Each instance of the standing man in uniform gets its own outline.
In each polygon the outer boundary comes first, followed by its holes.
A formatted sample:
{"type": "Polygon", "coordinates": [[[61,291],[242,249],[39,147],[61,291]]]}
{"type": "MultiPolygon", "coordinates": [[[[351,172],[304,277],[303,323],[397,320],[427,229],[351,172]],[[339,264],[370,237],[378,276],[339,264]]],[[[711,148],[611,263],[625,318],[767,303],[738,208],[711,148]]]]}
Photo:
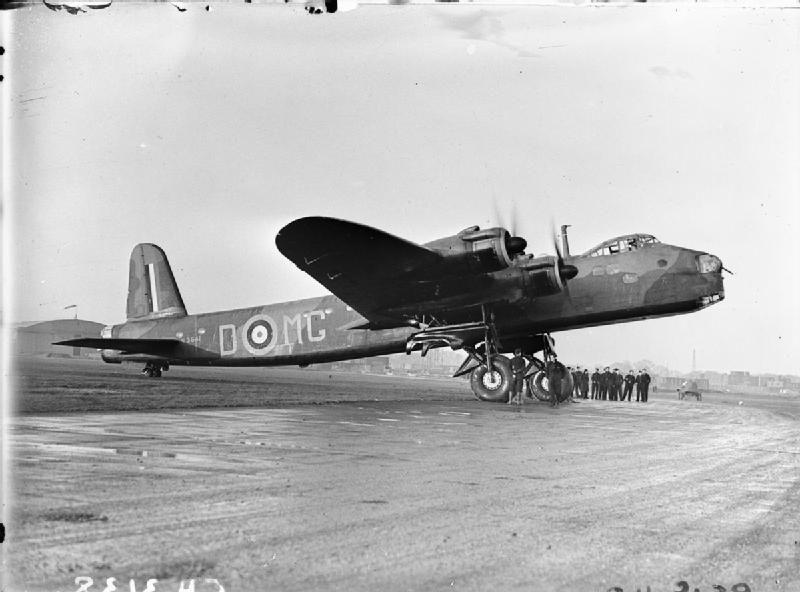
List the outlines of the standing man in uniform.
{"type": "Polygon", "coordinates": [[[580,376],[580,386],[581,396],[584,400],[588,398],[589,386],[589,382],[590,378],[589,376],[588,369],[584,369],[580,376]]]}
{"type": "Polygon", "coordinates": [[[594,400],[599,398],[600,386],[600,373],[599,368],[596,368],[594,373],[591,376],[591,398],[594,400]]]}
{"type": "Polygon", "coordinates": [[[608,366],[606,366],[600,378],[600,400],[608,400],[609,389],[611,382],[612,376],[608,366]]]}
{"type": "Polygon", "coordinates": [[[632,368],[624,377],[624,390],[622,400],[626,400],[630,403],[634,384],[636,383],[636,376],[634,376],[632,368]]]}
{"type": "Polygon", "coordinates": [[[614,401],[622,401],[622,390],[624,378],[618,368],[614,368],[614,401]]]}
{"type": "MultiPolygon", "coordinates": [[[[574,382],[576,373],[573,367],[569,366],[567,368],[566,366],[566,371],[571,377],[573,381],[574,386],[574,382]]],[[[570,398],[572,395],[572,393],[570,393],[570,398]]]]}
{"type": "Polygon", "coordinates": [[[636,394],[636,402],[641,402],[641,397],[642,387],[641,380],[642,370],[639,370],[635,380],[636,394]]]}
{"type": "Polygon", "coordinates": [[[649,384],[650,386],[651,378],[647,372],[646,368],[643,369],[639,379],[641,386],[641,390],[642,402],[648,402],[649,384]]]}
{"type": "Polygon", "coordinates": [[[554,357],[547,365],[547,369],[548,387],[550,391],[551,401],[551,406],[555,407],[559,407],[559,399],[562,389],[563,380],[566,378],[568,372],[565,366],[562,364],[554,357]]]}
{"type": "Polygon", "coordinates": [[[522,393],[524,384],[524,375],[527,364],[525,359],[522,356],[522,350],[517,348],[511,361],[512,378],[511,389],[509,396],[508,405],[516,402],[517,406],[522,404],[522,393]]]}
{"type": "Polygon", "coordinates": [[[581,367],[577,366],[575,371],[573,375],[573,398],[580,398],[581,394],[582,374],[581,367]]]}

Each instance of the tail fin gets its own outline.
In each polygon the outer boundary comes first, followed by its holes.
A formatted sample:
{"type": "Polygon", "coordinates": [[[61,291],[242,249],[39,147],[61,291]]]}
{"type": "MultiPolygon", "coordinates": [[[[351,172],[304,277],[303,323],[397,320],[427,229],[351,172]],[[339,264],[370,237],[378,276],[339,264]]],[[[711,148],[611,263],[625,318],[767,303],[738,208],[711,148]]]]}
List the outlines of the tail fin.
{"type": "Polygon", "coordinates": [[[131,252],[127,306],[127,320],[140,320],[171,317],[181,317],[187,315],[183,301],[164,251],[154,244],[138,244],[131,252]]]}

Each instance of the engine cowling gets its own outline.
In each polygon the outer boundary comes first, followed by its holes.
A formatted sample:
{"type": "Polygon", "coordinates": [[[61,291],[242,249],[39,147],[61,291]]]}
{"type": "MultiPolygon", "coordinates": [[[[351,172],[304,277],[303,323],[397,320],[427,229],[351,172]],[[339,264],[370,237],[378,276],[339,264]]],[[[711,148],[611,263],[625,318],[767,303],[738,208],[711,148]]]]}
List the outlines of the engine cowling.
{"type": "Polygon", "coordinates": [[[577,275],[577,268],[571,265],[565,264],[556,256],[539,256],[517,265],[526,272],[526,281],[532,294],[536,296],[546,296],[556,294],[564,290],[566,281],[577,275]]]}
{"type": "Polygon", "coordinates": [[[465,229],[456,235],[437,240],[424,245],[437,252],[447,259],[447,268],[461,274],[470,274],[489,273],[502,270],[511,266],[514,257],[523,252],[527,244],[524,238],[511,236],[509,232],[503,228],[493,228],[483,229],[476,226],[465,229]]]}

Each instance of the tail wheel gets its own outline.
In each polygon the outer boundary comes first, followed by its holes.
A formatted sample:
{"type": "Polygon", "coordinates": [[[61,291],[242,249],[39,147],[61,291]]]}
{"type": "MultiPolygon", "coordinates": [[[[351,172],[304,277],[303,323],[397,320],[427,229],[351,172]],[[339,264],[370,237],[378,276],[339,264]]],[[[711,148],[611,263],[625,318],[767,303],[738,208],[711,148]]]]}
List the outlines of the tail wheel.
{"type": "Polygon", "coordinates": [[[492,370],[490,373],[486,365],[482,365],[471,372],[470,381],[472,389],[477,398],[484,401],[493,402],[507,402],[512,380],[512,373],[510,363],[508,359],[502,356],[496,356],[491,359],[492,370]]]}

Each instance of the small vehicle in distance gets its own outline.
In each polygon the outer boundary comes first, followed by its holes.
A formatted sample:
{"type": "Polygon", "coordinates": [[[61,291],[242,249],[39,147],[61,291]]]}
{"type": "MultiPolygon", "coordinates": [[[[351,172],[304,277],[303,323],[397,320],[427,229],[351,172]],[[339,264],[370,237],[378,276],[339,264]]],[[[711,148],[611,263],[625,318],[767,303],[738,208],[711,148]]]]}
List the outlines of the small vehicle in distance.
{"type": "Polygon", "coordinates": [[[702,395],[698,388],[696,381],[692,380],[690,381],[686,381],[677,389],[678,395],[679,400],[683,400],[687,397],[695,397],[697,401],[702,401],[702,395]]]}

